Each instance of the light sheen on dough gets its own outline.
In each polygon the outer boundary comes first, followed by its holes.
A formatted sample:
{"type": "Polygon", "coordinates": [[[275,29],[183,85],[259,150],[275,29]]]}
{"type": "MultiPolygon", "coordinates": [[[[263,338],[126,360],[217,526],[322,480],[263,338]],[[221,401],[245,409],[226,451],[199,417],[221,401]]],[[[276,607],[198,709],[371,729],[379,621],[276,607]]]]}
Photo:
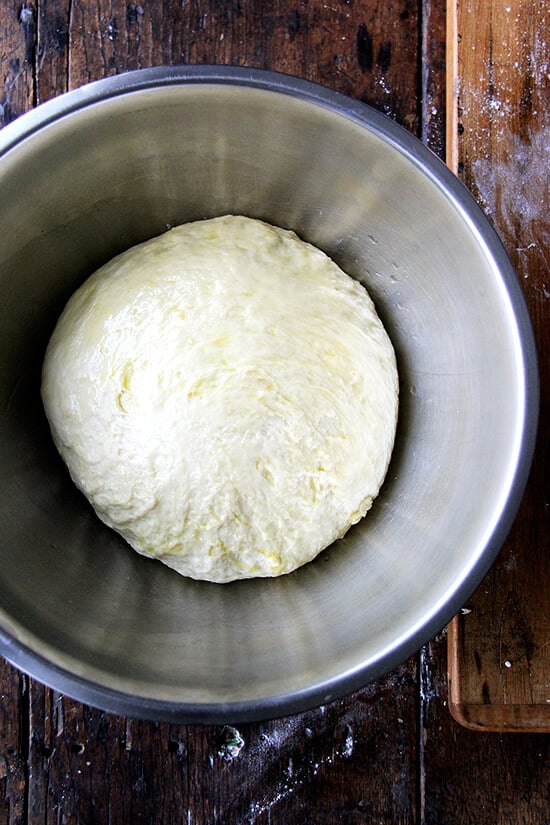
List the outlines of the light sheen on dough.
{"type": "Polygon", "coordinates": [[[91,276],[69,300],[49,343],[43,367],[42,394],[54,441],[74,480],[104,522],[119,532],[137,552],[158,558],[184,575],[218,582],[287,573],[312,559],[367,513],[386,475],[396,427],[398,382],[394,351],[364,287],[341,271],[326,255],[292,233],[245,217],[227,216],[179,226],[118,256],[91,276]]]}

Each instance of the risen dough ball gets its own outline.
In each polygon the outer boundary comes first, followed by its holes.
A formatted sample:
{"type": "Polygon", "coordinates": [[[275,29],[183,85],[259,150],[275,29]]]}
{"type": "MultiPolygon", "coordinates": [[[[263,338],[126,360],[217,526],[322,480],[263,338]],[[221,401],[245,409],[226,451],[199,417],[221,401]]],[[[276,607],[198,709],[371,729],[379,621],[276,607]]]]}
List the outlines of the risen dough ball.
{"type": "Polygon", "coordinates": [[[392,449],[397,415],[397,374],[393,348],[363,286],[342,272],[325,254],[286,231],[245,217],[228,216],[179,226],[118,256],[91,276],[70,299],[49,342],[43,370],[42,396],[55,443],[73,478],[104,522],[119,532],[140,553],[157,558],[186,576],[218,582],[287,573],[312,559],[366,514],[383,481],[392,449]]]}

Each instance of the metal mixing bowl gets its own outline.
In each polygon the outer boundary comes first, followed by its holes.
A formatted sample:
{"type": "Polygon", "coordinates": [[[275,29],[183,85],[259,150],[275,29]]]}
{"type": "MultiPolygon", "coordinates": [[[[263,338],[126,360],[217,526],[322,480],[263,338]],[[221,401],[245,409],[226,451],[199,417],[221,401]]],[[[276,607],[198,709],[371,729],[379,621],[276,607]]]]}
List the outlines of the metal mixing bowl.
{"type": "Polygon", "coordinates": [[[515,514],[531,461],[538,404],[535,350],[528,316],[511,264],[487,220],[455,177],[417,140],[376,111],[317,86],[279,75],[237,68],[189,67],[148,70],[100,81],[49,102],[0,132],[0,652],[23,670],[82,701],[135,716],[178,721],[225,721],[272,717],[323,703],[361,686],[400,663],[447,622],[473,590],[494,559],[515,514]],[[72,484],[51,442],[38,393],[44,348],[65,300],[83,279],[114,254],[181,222],[225,213],[247,214],[293,230],[331,255],[346,271],[366,284],[393,340],[399,361],[401,394],[398,436],[387,480],[369,516],[313,562],[285,578],[218,585],[185,580],[162,565],[139,557],[98,520],[72,484]]]}

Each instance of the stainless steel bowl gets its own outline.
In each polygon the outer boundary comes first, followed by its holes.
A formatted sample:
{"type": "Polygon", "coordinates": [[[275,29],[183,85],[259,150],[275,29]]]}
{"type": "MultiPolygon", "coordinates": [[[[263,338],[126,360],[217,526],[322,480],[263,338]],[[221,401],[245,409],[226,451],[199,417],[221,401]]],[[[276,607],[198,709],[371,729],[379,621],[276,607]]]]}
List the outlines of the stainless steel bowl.
{"type": "Polygon", "coordinates": [[[0,132],[0,653],[40,680],[86,702],[134,716],[177,721],[219,721],[267,718],[323,703],[365,684],[405,659],[450,619],[488,570],[515,515],[532,456],[538,404],[536,362],[530,323],[515,275],[496,234],[461,184],[421,143],[376,111],[312,84],[280,75],[235,68],[189,67],[148,70],[104,80],[68,94],[24,116],[0,132]],[[369,288],[396,347],[401,379],[400,421],[395,451],[384,488],[368,518],[315,561],[285,578],[216,585],[185,580],[161,565],[139,557],[98,521],[72,484],[51,442],[39,396],[39,376],[45,345],[66,298],[85,277],[114,254],[175,224],[225,213],[241,213],[292,228],[325,251],[369,288]]]}

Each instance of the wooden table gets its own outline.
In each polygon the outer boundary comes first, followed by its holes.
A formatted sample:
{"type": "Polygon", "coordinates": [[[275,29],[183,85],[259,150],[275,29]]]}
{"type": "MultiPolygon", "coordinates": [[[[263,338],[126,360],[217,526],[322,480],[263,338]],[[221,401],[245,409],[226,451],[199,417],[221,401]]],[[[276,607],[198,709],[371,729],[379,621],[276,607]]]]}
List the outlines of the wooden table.
{"type": "Polygon", "coordinates": [[[5,823],[175,823],[234,825],[368,823],[427,823],[431,825],[488,825],[550,822],[550,737],[540,732],[495,733],[484,730],[549,730],[550,686],[548,520],[548,370],[544,347],[548,343],[549,141],[549,11],[543,0],[461,0],[446,13],[444,0],[273,0],[180,0],[124,2],[120,0],[0,0],[1,122],[6,123],[53,96],[99,77],[152,65],[184,63],[234,63],[283,71],[311,79],[376,106],[421,138],[458,171],[502,234],[525,290],[541,354],[543,413],[536,462],[518,521],[497,562],[460,617],[391,674],[341,701],[286,719],[231,728],[146,723],[107,714],[50,691],[5,663],[0,664],[0,822],[5,823]],[[451,691],[447,679],[447,644],[450,648],[451,691]]]}

